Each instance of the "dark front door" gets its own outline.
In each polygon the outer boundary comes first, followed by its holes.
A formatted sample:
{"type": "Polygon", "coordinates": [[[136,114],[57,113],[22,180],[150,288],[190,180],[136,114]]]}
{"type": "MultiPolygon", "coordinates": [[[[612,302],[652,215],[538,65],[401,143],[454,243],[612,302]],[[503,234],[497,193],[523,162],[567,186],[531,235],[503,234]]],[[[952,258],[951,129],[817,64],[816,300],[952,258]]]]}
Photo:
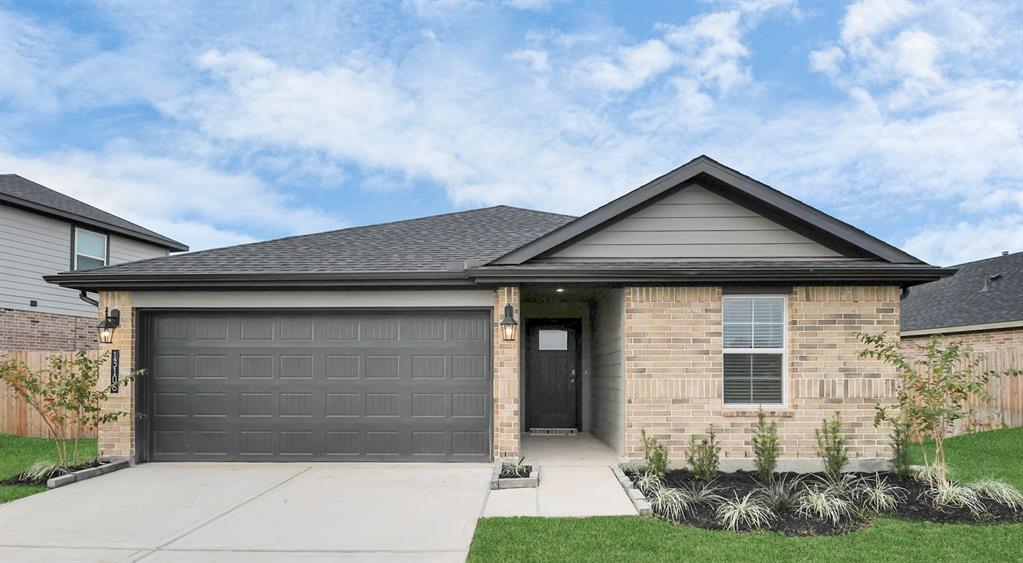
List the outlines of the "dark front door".
{"type": "Polygon", "coordinates": [[[578,367],[577,347],[578,323],[565,322],[530,323],[528,331],[527,352],[528,369],[527,380],[527,400],[526,407],[529,428],[576,428],[578,367]]]}

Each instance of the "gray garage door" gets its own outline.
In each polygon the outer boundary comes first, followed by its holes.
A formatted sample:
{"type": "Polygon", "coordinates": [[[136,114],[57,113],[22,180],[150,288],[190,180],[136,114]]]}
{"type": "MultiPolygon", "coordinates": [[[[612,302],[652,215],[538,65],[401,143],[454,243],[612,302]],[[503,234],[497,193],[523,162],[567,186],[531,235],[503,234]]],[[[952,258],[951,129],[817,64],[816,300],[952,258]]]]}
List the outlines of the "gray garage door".
{"type": "Polygon", "coordinates": [[[345,461],[486,461],[490,459],[490,334],[488,313],[460,311],[429,312],[401,313],[334,312],[324,313],[159,313],[148,318],[148,366],[150,459],[157,461],[345,461]]]}

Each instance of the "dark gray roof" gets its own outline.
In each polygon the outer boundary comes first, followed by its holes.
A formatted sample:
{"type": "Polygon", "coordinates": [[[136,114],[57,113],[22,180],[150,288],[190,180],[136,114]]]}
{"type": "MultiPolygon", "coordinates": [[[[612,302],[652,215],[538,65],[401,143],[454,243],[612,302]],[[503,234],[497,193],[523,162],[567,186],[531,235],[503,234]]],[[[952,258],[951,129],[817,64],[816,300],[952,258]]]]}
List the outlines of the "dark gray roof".
{"type": "Polygon", "coordinates": [[[173,251],[187,251],[188,247],[184,244],[46,187],[15,174],[0,174],[0,202],[9,204],[39,213],[107,231],[167,248],[173,251]]]}
{"type": "Polygon", "coordinates": [[[465,260],[488,261],[573,219],[569,216],[506,206],[505,205],[381,224],[351,228],[189,253],[110,266],[76,274],[81,276],[227,274],[364,273],[433,272],[463,271],[465,260]]]}
{"type": "Polygon", "coordinates": [[[956,275],[937,281],[912,287],[902,301],[901,312],[901,327],[903,331],[910,331],[1015,321],[1023,321],[1023,251],[959,265],[956,275]]]}

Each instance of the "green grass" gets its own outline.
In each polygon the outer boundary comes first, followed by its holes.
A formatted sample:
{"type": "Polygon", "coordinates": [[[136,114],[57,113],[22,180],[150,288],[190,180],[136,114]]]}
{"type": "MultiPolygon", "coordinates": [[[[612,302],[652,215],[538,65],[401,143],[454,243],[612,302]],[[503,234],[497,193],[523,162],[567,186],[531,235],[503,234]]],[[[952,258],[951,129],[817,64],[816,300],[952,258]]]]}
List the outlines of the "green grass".
{"type": "MultiPolygon", "coordinates": [[[[1001,478],[1023,491],[1023,427],[982,432],[951,438],[945,442],[946,456],[953,478],[963,481],[973,481],[981,478],[992,477],[1001,478]]],[[[922,445],[914,444],[911,450],[912,463],[923,464],[922,445]]],[[[933,446],[928,445],[928,456],[933,450],[933,446]]]]}
{"type": "MultiPolygon", "coordinates": [[[[867,528],[844,536],[792,538],[775,533],[740,534],[672,525],[658,519],[634,517],[596,517],[592,518],[490,518],[479,521],[469,556],[471,562],[510,561],[724,561],[771,561],[780,560],[815,561],[1023,561],[1023,524],[992,525],[940,524],[881,517],[867,528]]],[[[1023,489],[1023,428],[974,434],[946,441],[947,456],[956,478],[968,480],[991,476],[1001,478],[1023,489]]],[[[913,451],[917,463],[922,457],[917,446],[913,451]]]]}
{"type": "MultiPolygon", "coordinates": [[[[56,463],[57,459],[54,445],[48,439],[30,438],[4,434],[0,434],[0,479],[4,479],[18,475],[26,470],[37,461],[56,463]]],[[[47,487],[40,485],[0,485],[0,504],[44,491],[47,487]]],[[[79,444],[79,459],[84,461],[96,457],[96,439],[82,439],[79,444]]]]}

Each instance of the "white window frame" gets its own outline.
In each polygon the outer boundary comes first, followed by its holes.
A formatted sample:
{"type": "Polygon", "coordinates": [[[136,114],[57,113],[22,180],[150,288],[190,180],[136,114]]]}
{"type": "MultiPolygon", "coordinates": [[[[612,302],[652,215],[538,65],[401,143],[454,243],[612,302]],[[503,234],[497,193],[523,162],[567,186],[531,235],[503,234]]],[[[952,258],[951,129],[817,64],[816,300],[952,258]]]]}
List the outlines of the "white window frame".
{"type": "Polygon", "coordinates": [[[782,364],[781,384],[782,388],[782,403],[726,403],[722,391],[722,403],[725,408],[737,410],[747,410],[752,407],[787,408],[789,404],[789,373],[788,350],[789,345],[788,334],[788,296],[780,294],[729,294],[723,296],[722,309],[722,345],[724,341],[724,302],[730,299],[773,298],[782,300],[783,308],[782,331],[782,348],[728,348],[723,346],[721,379],[723,392],[724,380],[724,355],[729,354],[767,354],[776,355],[781,354],[782,364]]]}
{"type": "Polygon", "coordinates": [[[109,265],[109,237],[107,234],[79,227],[74,227],[74,244],[72,250],[72,266],[73,271],[78,271],[78,256],[80,255],[98,260],[102,260],[104,266],[109,265]],[[80,232],[85,232],[103,237],[104,256],[94,256],[80,251],[78,240],[80,232]]]}

